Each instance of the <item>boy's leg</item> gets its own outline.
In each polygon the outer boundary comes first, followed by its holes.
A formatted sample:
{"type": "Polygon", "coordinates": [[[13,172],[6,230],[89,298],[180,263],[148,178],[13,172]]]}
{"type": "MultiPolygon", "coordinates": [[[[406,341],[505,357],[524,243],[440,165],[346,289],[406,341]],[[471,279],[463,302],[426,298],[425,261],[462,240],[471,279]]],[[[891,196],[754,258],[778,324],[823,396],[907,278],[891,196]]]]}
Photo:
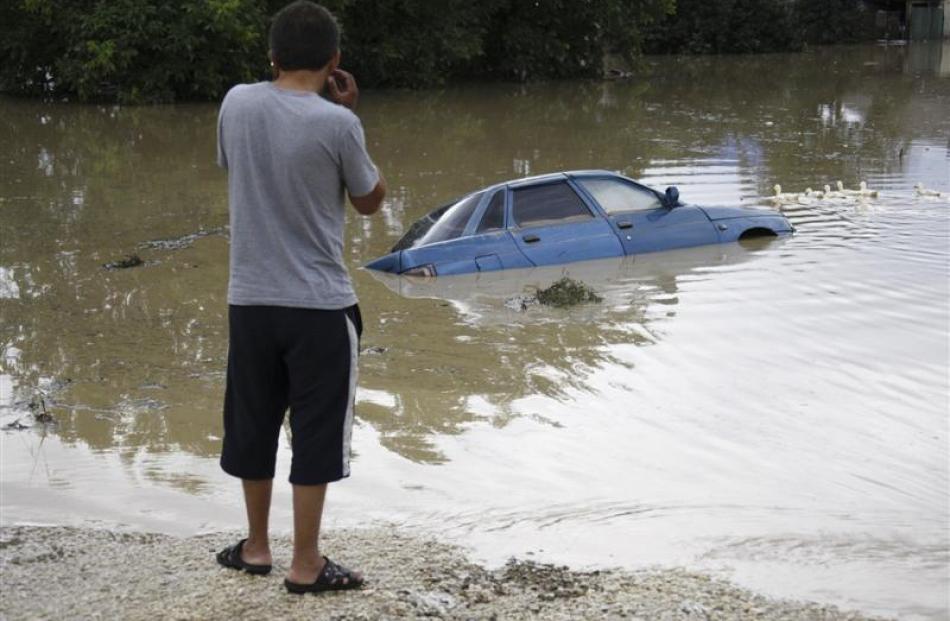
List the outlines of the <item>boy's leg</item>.
{"type": "Polygon", "coordinates": [[[293,557],[288,577],[291,582],[302,584],[312,584],[323,569],[324,561],[319,550],[319,534],[327,484],[320,485],[293,485],[294,540],[293,557]]]}
{"type": "MultiPolygon", "coordinates": [[[[293,485],[294,533],[294,543],[293,558],[288,576],[289,581],[299,584],[313,584],[324,568],[325,561],[319,549],[319,536],[327,484],[321,485],[293,485]]],[[[359,581],[362,577],[362,573],[353,571],[353,579],[359,581]]],[[[344,577],[341,584],[347,584],[349,577],[344,577]]]]}
{"type": "Polygon", "coordinates": [[[273,483],[273,479],[254,480],[244,479],[242,481],[249,529],[247,539],[242,548],[242,559],[247,563],[261,565],[268,565],[273,564],[269,544],[268,525],[273,483]]]}
{"type": "Polygon", "coordinates": [[[229,306],[229,346],[227,380],[224,409],[224,436],[220,466],[227,472],[242,480],[249,529],[247,540],[242,547],[242,558],[246,563],[266,565],[271,563],[268,536],[269,512],[279,433],[288,401],[288,380],[280,350],[279,335],[274,328],[282,323],[281,308],[229,306]]]}
{"type": "MultiPolygon", "coordinates": [[[[323,569],[325,562],[319,550],[318,541],[327,483],[349,476],[349,448],[356,383],[359,336],[362,326],[356,307],[338,311],[303,311],[298,314],[299,325],[297,331],[300,336],[285,354],[290,386],[290,419],[293,453],[290,481],[293,486],[294,514],[294,554],[287,580],[297,584],[312,584],[323,569]]],[[[352,578],[360,579],[355,571],[352,578]]]]}

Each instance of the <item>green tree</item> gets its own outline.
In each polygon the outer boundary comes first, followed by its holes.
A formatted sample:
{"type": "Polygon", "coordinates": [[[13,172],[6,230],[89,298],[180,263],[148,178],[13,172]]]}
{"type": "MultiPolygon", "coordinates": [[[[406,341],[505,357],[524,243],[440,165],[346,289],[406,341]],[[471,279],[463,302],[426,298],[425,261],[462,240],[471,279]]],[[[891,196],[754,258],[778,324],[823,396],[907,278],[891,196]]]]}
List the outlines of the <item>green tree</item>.
{"type": "MultiPolygon", "coordinates": [[[[286,3],[282,0],[183,0],[173,3],[150,0],[11,0],[0,6],[0,51],[6,61],[0,69],[0,89],[7,92],[76,96],[82,100],[108,100],[132,103],[217,98],[232,84],[267,76],[266,35],[271,15],[286,3]]],[[[323,3],[342,21],[344,64],[355,72],[364,86],[422,87],[461,77],[521,79],[599,75],[605,52],[634,58],[640,51],[645,33],[674,7],[675,0],[591,0],[581,3],[565,0],[485,0],[477,3],[460,0],[329,0],[323,3]]]]}
{"type": "Polygon", "coordinates": [[[459,72],[460,67],[471,64],[482,55],[487,17],[497,5],[497,0],[474,2],[467,0],[366,0],[348,2],[338,14],[343,24],[343,63],[356,74],[362,83],[370,85],[416,87],[442,83],[459,72]]]}
{"type": "Polygon", "coordinates": [[[788,3],[777,0],[721,0],[713,3],[703,0],[677,0],[676,12],[668,17],[650,35],[645,46],[646,51],[654,53],[679,53],[696,54],[719,53],[755,53],[784,51],[798,47],[788,3]]]}
{"type": "Polygon", "coordinates": [[[773,0],[734,0],[729,16],[729,24],[725,41],[726,51],[737,53],[761,53],[785,51],[796,48],[796,39],[794,35],[791,14],[786,3],[773,0]]]}
{"type": "Polygon", "coordinates": [[[262,75],[266,66],[263,54],[266,16],[259,3],[249,0],[184,0],[178,3],[154,2],[139,0],[23,0],[6,4],[3,12],[2,53],[9,61],[0,71],[0,86],[6,91],[34,94],[52,91],[66,95],[73,94],[84,100],[114,100],[133,103],[217,97],[232,83],[262,75]]]}
{"type": "Polygon", "coordinates": [[[800,35],[805,42],[817,44],[850,43],[871,39],[874,35],[874,14],[866,8],[865,3],[857,0],[797,0],[795,6],[795,15],[800,35]]]}
{"type": "Polygon", "coordinates": [[[863,0],[719,0],[715,2],[704,0],[677,0],[675,13],[666,18],[647,38],[644,49],[648,53],[758,53],[799,50],[804,44],[850,43],[874,38],[874,15],[863,0]]]}
{"type": "Polygon", "coordinates": [[[674,9],[675,0],[591,0],[581,3],[570,0],[536,0],[532,2],[509,0],[492,13],[485,51],[483,73],[522,80],[541,77],[568,77],[596,75],[600,72],[604,54],[613,53],[630,60],[639,55],[645,32],[674,9]]]}

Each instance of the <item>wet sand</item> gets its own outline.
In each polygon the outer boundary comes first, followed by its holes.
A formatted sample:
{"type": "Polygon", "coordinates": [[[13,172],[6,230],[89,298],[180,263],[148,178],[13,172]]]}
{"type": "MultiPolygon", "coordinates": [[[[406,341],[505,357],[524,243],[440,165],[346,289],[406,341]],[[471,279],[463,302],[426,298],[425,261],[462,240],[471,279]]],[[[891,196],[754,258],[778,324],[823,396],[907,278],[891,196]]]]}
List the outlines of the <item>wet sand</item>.
{"type": "Polygon", "coordinates": [[[482,619],[499,618],[587,619],[600,618],[667,619],[859,620],[870,617],[819,604],[772,600],[705,575],[678,569],[661,569],[635,572],[605,571],[586,572],[515,559],[494,571],[467,561],[462,550],[430,540],[408,538],[390,529],[336,530],[325,536],[324,551],[334,559],[364,571],[368,583],[361,592],[301,596],[288,594],[281,584],[290,554],[290,543],[285,537],[274,540],[275,569],[268,577],[257,577],[217,566],[213,553],[236,539],[235,534],[221,533],[189,538],[77,528],[17,526],[0,530],[0,617],[11,620],[28,618],[219,619],[262,617],[289,619],[319,618],[350,619],[410,618],[482,619]]]}

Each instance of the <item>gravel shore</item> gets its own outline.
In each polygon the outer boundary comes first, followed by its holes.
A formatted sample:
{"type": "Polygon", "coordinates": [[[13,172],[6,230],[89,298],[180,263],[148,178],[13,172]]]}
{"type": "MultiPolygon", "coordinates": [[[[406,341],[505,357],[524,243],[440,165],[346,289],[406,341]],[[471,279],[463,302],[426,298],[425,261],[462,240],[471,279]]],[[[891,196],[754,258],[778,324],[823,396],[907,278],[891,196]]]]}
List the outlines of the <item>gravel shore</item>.
{"type": "Polygon", "coordinates": [[[290,541],[280,537],[273,542],[275,569],[268,577],[256,577],[217,566],[213,553],[240,537],[224,533],[189,538],[77,528],[17,526],[0,529],[0,616],[4,619],[223,619],[246,618],[305,619],[377,619],[430,617],[452,619],[599,619],[603,618],[664,619],[857,620],[869,617],[819,604],[773,600],[701,574],[678,570],[581,572],[562,567],[515,560],[493,571],[469,562],[461,550],[437,542],[408,537],[387,529],[335,530],[324,536],[323,548],[330,557],[365,573],[368,585],[360,592],[297,596],[287,593],[281,584],[290,555],[290,541]]]}

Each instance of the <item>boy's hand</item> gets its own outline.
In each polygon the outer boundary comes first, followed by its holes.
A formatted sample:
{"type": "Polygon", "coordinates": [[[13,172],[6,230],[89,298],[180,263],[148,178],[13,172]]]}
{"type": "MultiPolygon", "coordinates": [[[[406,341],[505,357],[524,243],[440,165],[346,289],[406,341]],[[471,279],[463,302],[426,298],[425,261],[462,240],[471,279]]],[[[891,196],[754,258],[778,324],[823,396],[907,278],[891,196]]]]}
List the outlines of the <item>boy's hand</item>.
{"type": "Polygon", "coordinates": [[[327,85],[330,99],[336,103],[345,106],[351,110],[355,110],[359,95],[359,91],[355,79],[352,74],[341,69],[335,69],[327,79],[327,85]]]}

